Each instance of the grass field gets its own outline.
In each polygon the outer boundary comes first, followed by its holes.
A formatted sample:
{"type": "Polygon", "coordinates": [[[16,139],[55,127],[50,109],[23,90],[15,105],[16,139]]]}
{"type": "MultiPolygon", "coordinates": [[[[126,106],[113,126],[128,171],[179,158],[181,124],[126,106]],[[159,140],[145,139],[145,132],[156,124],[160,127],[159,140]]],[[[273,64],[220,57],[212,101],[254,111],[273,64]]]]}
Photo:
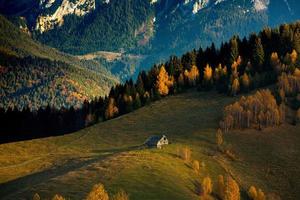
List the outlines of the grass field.
{"type": "Polygon", "coordinates": [[[300,145],[299,126],[283,125],[278,128],[267,129],[263,131],[252,130],[231,132],[225,135],[226,146],[231,146],[238,159],[233,161],[216,151],[215,134],[224,106],[234,101],[234,98],[215,93],[201,93],[192,91],[187,93],[165,98],[152,104],[127,115],[102,123],[68,135],[0,145],[0,199],[30,199],[36,191],[44,198],[49,199],[56,193],[61,194],[68,199],[83,199],[91,189],[93,185],[100,182],[104,184],[111,195],[121,188],[128,192],[132,200],[166,199],[179,200],[198,199],[195,189],[195,184],[208,174],[215,183],[218,175],[229,173],[238,181],[242,190],[242,196],[245,200],[245,191],[251,185],[258,186],[268,193],[280,195],[283,200],[300,199],[300,168],[300,145]],[[143,149],[138,147],[152,134],[165,134],[172,143],[161,150],[155,149],[143,149]],[[192,150],[192,158],[200,161],[202,166],[199,175],[194,172],[191,167],[177,156],[178,148],[189,146],[192,150]]]}

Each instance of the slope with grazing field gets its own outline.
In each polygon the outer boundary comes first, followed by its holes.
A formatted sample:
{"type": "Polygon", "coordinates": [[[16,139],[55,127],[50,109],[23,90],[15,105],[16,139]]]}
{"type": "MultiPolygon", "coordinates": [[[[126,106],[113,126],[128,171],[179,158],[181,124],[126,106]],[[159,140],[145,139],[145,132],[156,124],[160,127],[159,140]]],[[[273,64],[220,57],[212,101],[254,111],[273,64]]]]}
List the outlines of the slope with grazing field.
{"type": "Polygon", "coordinates": [[[230,173],[238,181],[242,190],[242,199],[245,199],[245,191],[252,185],[258,186],[268,193],[275,193],[285,199],[300,199],[298,192],[299,186],[300,171],[298,167],[300,152],[299,145],[300,135],[298,134],[299,126],[284,125],[278,128],[261,131],[252,130],[248,131],[234,131],[225,135],[226,145],[231,146],[238,159],[234,161],[216,151],[215,134],[222,112],[223,107],[237,99],[212,92],[208,93],[202,93],[191,91],[184,94],[168,97],[127,115],[101,123],[69,135],[5,144],[0,145],[0,195],[2,199],[27,199],[32,197],[35,192],[39,193],[42,198],[50,198],[56,193],[61,194],[68,199],[83,199],[91,189],[93,185],[102,182],[110,193],[114,193],[121,188],[128,192],[132,200],[144,199],[198,199],[195,190],[195,184],[208,174],[216,184],[218,174],[230,173]],[[166,134],[171,144],[161,150],[155,149],[144,149],[139,146],[152,134],[166,134]],[[192,150],[192,158],[200,161],[201,165],[200,174],[196,174],[193,169],[177,156],[177,150],[188,145],[192,150]]]}

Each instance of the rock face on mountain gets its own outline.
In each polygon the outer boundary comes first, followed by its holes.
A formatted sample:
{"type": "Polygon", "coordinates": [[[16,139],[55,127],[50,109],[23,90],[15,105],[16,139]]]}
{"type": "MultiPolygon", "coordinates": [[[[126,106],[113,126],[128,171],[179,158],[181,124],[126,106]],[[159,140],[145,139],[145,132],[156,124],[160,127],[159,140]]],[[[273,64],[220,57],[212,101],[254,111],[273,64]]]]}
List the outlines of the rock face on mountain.
{"type": "Polygon", "coordinates": [[[95,0],[76,0],[72,1],[68,0],[64,0],[60,3],[56,2],[60,0],[40,0],[39,4],[41,9],[44,10],[42,14],[38,16],[36,23],[35,29],[39,31],[42,33],[49,30],[54,28],[57,25],[61,26],[62,25],[63,25],[64,20],[64,16],[73,14],[77,16],[83,16],[92,11],[95,10],[95,0]],[[54,9],[52,8],[55,7],[57,8],[53,14],[47,12],[54,9]]]}

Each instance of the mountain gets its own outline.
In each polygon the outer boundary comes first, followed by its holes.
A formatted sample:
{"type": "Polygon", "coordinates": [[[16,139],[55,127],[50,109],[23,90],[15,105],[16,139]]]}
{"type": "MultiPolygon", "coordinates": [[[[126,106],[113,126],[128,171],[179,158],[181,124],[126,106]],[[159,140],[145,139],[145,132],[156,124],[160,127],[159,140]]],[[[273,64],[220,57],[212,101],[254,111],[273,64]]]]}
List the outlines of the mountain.
{"type": "MultiPolygon", "coordinates": [[[[172,0],[126,0],[122,1],[112,0],[0,0],[0,11],[23,32],[27,35],[28,44],[39,46],[37,51],[35,46],[29,54],[50,58],[47,54],[40,55],[44,50],[38,42],[58,49],[66,53],[76,55],[76,59],[68,54],[69,62],[75,62],[83,69],[90,65],[90,72],[102,76],[111,73],[123,82],[131,77],[136,77],[141,70],[149,69],[155,63],[161,62],[173,54],[179,55],[191,49],[210,46],[213,41],[216,47],[233,35],[237,35],[241,38],[250,33],[261,29],[266,26],[271,26],[300,19],[300,9],[296,0],[172,0]]],[[[15,55],[19,56],[20,52],[31,49],[23,46],[15,55]]],[[[57,53],[65,63],[66,54],[57,53]]],[[[101,82],[100,87],[108,89],[106,82],[101,82]]],[[[18,42],[11,45],[10,49],[14,49],[18,42]]],[[[74,70],[73,75],[80,76],[74,70]]],[[[104,78],[97,78],[98,82],[104,78]]],[[[101,90],[103,95],[106,89],[101,90]]],[[[90,94],[85,96],[92,96],[96,94],[90,94]]],[[[108,75],[110,81],[112,76],[108,75]]],[[[51,52],[58,52],[52,49],[51,52]]],[[[24,40],[20,38],[16,41],[24,40]]]]}
{"type": "Polygon", "coordinates": [[[77,55],[94,54],[99,51],[122,53],[122,58],[117,60],[108,60],[102,56],[94,58],[97,62],[105,65],[109,71],[124,80],[135,75],[141,70],[149,68],[154,63],[162,61],[172,54],[180,54],[192,48],[207,47],[213,42],[216,46],[229,39],[232,35],[237,34],[242,37],[259,30],[266,26],[272,26],[300,19],[300,9],[296,0],[172,0],[126,0],[122,1],[114,0],[42,0],[38,1],[32,0],[0,0],[0,11],[23,30],[30,33],[34,39],[65,52],[77,55]]]}
{"type": "Polygon", "coordinates": [[[46,106],[50,103],[51,106],[59,108],[62,107],[77,106],[81,105],[84,100],[89,100],[94,98],[98,95],[106,95],[111,86],[117,83],[118,79],[109,73],[104,67],[93,61],[82,61],[73,56],[63,53],[34,41],[25,33],[22,32],[4,17],[0,15],[0,86],[0,107],[7,109],[9,107],[21,109],[28,106],[34,110],[42,106],[46,106]]]}

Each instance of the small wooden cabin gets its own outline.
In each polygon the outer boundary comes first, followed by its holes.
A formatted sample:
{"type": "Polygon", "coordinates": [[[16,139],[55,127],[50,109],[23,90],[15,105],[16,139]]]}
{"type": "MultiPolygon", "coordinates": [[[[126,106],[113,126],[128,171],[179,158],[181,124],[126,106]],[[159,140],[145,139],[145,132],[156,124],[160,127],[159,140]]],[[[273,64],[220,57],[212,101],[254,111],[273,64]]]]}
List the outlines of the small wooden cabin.
{"type": "Polygon", "coordinates": [[[151,148],[151,147],[155,147],[161,149],[163,145],[167,145],[169,143],[167,137],[164,135],[154,135],[156,136],[152,136],[150,137],[146,140],[145,145],[151,148]]]}

